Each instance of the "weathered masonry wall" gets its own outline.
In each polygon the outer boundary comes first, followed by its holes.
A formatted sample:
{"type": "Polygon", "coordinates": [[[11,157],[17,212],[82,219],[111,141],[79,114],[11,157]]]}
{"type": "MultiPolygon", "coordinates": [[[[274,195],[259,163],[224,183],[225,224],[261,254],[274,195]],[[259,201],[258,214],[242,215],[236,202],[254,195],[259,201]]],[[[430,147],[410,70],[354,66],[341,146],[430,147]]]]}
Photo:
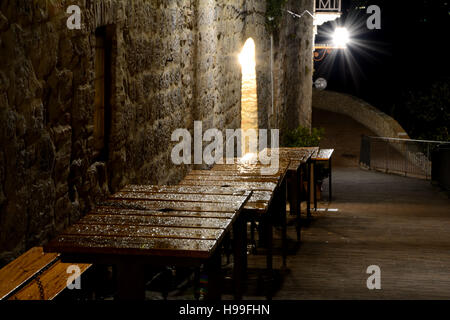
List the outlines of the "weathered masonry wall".
{"type": "MultiPolygon", "coordinates": [[[[241,71],[237,56],[248,38],[252,37],[256,42],[259,128],[291,128],[299,124],[309,125],[311,109],[312,47],[312,20],[294,21],[286,15],[280,30],[274,37],[274,113],[272,107],[270,56],[270,37],[265,26],[265,1],[219,0],[1,0],[0,5],[0,264],[7,262],[31,246],[45,242],[89,210],[106,195],[119,189],[128,183],[157,184],[175,184],[191,168],[172,164],[170,157],[172,147],[171,134],[177,128],[193,129],[194,120],[203,120],[203,130],[213,127],[220,129],[240,127],[241,71]],[[95,155],[94,142],[95,57],[96,29],[107,25],[112,32],[111,65],[111,121],[107,159],[100,161],[95,155]],[[75,4],[81,7],[82,30],[69,30],[66,25],[67,18],[66,7],[75,4]]],[[[312,10],[313,0],[292,1],[288,4],[293,11],[312,10]]]]}

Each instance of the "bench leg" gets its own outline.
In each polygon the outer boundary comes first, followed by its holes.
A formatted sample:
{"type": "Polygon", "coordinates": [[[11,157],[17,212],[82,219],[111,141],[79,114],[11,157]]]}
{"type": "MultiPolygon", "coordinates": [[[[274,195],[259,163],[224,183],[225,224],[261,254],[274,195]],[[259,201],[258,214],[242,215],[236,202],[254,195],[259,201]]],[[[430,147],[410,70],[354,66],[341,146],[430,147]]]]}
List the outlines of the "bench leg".
{"type": "Polygon", "coordinates": [[[317,164],[315,161],[313,164],[313,191],[314,197],[313,195],[314,203],[314,210],[317,211],[317,164]]]}
{"type": "Polygon", "coordinates": [[[296,174],[295,178],[293,181],[291,189],[293,194],[294,194],[293,199],[293,205],[291,202],[291,206],[294,206],[294,209],[296,217],[296,225],[297,241],[300,242],[301,240],[301,202],[300,197],[302,181],[301,176],[301,170],[299,169],[296,174]]]}
{"type": "MultiPolygon", "coordinates": [[[[298,220],[299,233],[301,233],[302,224],[302,220],[301,217],[302,213],[301,206],[302,201],[301,200],[305,190],[304,189],[304,183],[306,180],[306,176],[305,178],[303,170],[300,170],[299,175],[299,180],[298,184],[299,192],[298,215],[299,213],[298,220]]],[[[301,239],[301,234],[300,235],[300,241],[301,239]]]]}
{"type": "Polygon", "coordinates": [[[220,250],[216,250],[216,251],[206,264],[207,284],[207,290],[206,299],[210,301],[217,301],[221,299],[221,289],[223,284],[222,281],[221,258],[221,254],[220,250]]]}
{"type": "Polygon", "coordinates": [[[234,283],[234,296],[236,300],[242,300],[242,299],[247,271],[247,225],[246,221],[242,215],[241,215],[235,223],[233,227],[233,232],[234,244],[233,242],[234,258],[233,275],[234,283]]]}
{"type": "Polygon", "coordinates": [[[123,262],[117,265],[118,296],[117,294],[118,300],[145,300],[145,284],[144,269],[144,265],[138,263],[134,261],[127,262],[123,262]]]}
{"type": "MultiPolygon", "coordinates": [[[[267,269],[270,275],[271,273],[272,275],[273,265],[273,252],[272,254],[273,246],[273,229],[270,217],[268,217],[265,219],[264,227],[266,250],[266,259],[267,269]]],[[[269,216],[272,216],[271,212],[269,216]]]]}
{"type": "Polygon", "coordinates": [[[200,267],[196,267],[194,271],[194,297],[197,302],[200,298],[200,279],[201,269],[200,267]]]}
{"type": "Polygon", "coordinates": [[[307,179],[308,183],[307,194],[307,219],[310,220],[311,216],[311,184],[312,186],[311,179],[311,162],[308,162],[307,169],[307,179]]]}
{"type": "Polygon", "coordinates": [[[332,159],[330,156],[329,165],[329,202],[333,201],[332,200],[332,159]]]}
{"type": "Polygon", "coordinates": [[[280,192],[278,201],[279,203],[279,211],[281,216],[282,236],[282,249],[283,267],[286,267],[287,263],[287,224],[286,203],[286,196],[287,188],[286,179],[282,184],[280,192]]]}

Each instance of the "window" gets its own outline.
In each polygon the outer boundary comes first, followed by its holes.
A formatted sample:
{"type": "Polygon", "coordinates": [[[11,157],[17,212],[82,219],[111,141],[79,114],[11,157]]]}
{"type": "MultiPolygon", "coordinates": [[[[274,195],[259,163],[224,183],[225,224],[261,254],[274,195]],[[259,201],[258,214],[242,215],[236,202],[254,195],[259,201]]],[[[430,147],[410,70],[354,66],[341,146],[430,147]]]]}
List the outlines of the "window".
{"type": "Polygon", "coordinates": [[[94,114],[94,146],[95,150],[94,159],[101,161],[107,161],[108,157],[108,147],[111,128],[111,106],[112,84],[112,59],[111,55],[113,30],[112,26],[105,26],[97,29],[95,33],[96,38],[95,53],[95,91],[94,114]]]}

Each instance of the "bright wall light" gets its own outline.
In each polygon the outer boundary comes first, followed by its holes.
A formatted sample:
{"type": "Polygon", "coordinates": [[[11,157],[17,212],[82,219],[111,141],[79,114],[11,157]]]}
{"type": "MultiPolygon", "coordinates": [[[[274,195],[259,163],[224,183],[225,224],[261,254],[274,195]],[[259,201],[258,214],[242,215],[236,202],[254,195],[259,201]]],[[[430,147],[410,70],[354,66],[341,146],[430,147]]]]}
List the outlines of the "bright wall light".
{"type": "Polygon", "coordinates": [[[241,129],[245,131],[250,129],[255,130],[255,135],[246,135],[242,135],[241,150],[244,155],[252,151],[253,147],[251,146],[257,146],[258,138],[258,109],[257,86],[255,49],[256,47],[253,39],[249,38],[245,43],[243,48],[239,56],[239,61],[241,65],[242,73],[241,96],[241,129]]]}
{"type": "Polygon", "coordinates": [[[346,48],[347,45],[350,41],[350,35],[347,29],[346,28],[338,27],[340,28],[336,28],[334,33],[333,36],[333,41],[335,46],[339,48],[346,48]]]}
{"type": "Polygon", "coordinates": [[[251,38],[246,41],[244,46],[240,54],[239,55],[239,61],[241,65],[243,75],[253,74],[255,71],[256,64],[255,55],[255,45],[254,41],[251,38]]]}

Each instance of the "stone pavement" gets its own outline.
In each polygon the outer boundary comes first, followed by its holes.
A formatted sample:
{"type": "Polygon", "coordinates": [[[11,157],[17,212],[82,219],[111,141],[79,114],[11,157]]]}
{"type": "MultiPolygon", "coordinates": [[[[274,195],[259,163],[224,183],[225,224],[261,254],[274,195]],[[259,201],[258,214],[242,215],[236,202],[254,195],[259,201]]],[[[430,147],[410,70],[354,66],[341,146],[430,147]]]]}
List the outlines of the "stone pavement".
{"type": "MultiPolygon", "coordinates": [[[[321,201],[319,208],[323,210],[335,209],[339,211],[321,211],[314,214],[314,219],[308,228],[303,231],[303,242],[296,254],[289,257],[287,270],[280,288],[275,295],[275,299],[450,299],[450,198],[427,181],[362,170],[356,166],[359,158],[359,144],[361,134],[371,132],[348,117],[324,111],[313,110],[314,126],[324,126],[327,132],[321,146],[337,148],[334,171],[334,201],[330,204],[321,201]],[[366,274],[367,266],[376,265],[381,268],[381,290],[372,291],[367,289],[366,282],[370,275],[366,274]]],[[[328,194],[324,183],[324,198],[327,199],[328,194]]],[[[292,226],[289,237],[295,239],[292,226]]]]}
{"type": "MultiPolygon", "coordinates": [[[[274,231],[274,267],[277,271],[274,299],[300,300],[305,299],[450,299],[450,198],[427,181],[363,170],[358,168],[360,134],[374,134],[348,117],[328,112],[314,110],[314,126],[325,126],[326,134],[321,147],[332,147],[336,149],[335,157],[333,203],[319,202],[319,212],[313,213],[313,219],[309,226],[302,231],[302,244],[297,247],[295,229],[292,225],[288,227],[289,253],[286,270],[281,269],[281,258],[280,254],[281,234],[279,230],[274,231]],[[370,275],[365,272],[371,264],[381,267],[381,290],[369,290],[366,283],[370,275]]],[[[259,275],[265,266],[265,257],[263,250],[256,255],[249,255],[249,269],[248,290],[244,299],[264,299],[265,284],[259,275]]],[[[173,294],[172,299],[192,299],[192,288],[173,294]]],[[[327,185],[325,181],[323,196],[328,199],[327,185]]],[[[232,295],[226,294],[223,299],[232,299],[232,295]]]]}
{"type": "MultiPolygon", "coordinates": [[[[334,169],[334,201],[330,204],[321,202],[319,209],[338,209],[338,211],[317,212],[311,225],[303,231],[303,243],[294,256],[290,256],[288,262],[289,271],[275,299],[450,299],[450,201],[447,196],[425,181],[351,168],[341,168],[334,169]],[[365,270],[372,265],[378,265],[381,269],[381,280],[382,290],[372,291],[367,289],[366,282],[369,276],[365,270]]],[[[296,239],[291,229],[290,239],[296,239]]]]}

